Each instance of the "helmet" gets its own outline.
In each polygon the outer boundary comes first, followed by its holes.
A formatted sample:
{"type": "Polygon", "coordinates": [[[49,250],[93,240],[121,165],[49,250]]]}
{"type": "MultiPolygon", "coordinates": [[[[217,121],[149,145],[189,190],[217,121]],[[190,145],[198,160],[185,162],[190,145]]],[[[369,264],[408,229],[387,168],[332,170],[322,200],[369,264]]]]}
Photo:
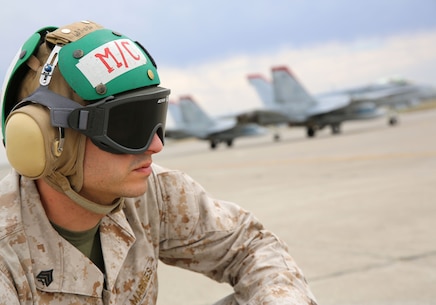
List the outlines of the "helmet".
{"type": "Polygon", "coordinates": [[[167,107],[170,90],[159,86],[160,81],[155,62],[148,52],[138,43],[119,33],[110,30],[90,21],[81,21],[59,28],[50,26],[37,31],[23,45],[10,65],[2,89],[2,133],[7,156],[12,166],[22,175],[32,179],[43,178],[54,187],[85,207],[94,206],[99,212],[101,208],[77,194],[83,185],[83,158],[86,137],[90,138],[98,147],[112,153],[122,153],[137,154],[147,150],[156,132],[164,143],[164,130],[167,107]]]}

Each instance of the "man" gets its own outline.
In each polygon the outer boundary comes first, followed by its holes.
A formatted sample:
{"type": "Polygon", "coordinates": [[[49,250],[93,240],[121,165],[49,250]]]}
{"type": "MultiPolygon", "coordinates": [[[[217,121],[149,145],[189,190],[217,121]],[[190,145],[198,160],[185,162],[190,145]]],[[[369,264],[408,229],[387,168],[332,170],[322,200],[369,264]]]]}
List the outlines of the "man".
{"type": "Polygon", "coordinates": [[[108,30],[93,22],[83,21],[59,28],[49,27],[37,32],[26,41],[9,69],[2,92],[3,136],[8,160],[14,170],[0,182],[0,304],[155,304],[157,299],[157,261],[199,272],[219,282],[226,282],[233,286],[235,293],[221,300],[218,304],[315,304],[315,300],[300,270],[287,252],[286,245],[273,234],[265,229],[252,214],[231,203],[211,198],[201,186],[184,173],[164,168],[152,163],[152,155],[162,150],[169,90],[159,86],[160,82],[154,61],[140,44],[119,33],[108,30]]]}

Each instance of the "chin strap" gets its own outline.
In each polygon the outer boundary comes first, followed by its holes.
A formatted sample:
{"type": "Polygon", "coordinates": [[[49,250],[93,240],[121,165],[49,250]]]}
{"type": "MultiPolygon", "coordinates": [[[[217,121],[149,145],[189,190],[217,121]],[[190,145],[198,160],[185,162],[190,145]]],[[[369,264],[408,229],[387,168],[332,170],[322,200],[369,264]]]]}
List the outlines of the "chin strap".
{"type": "Polygon", "coordinates": [[[70,190],[65,190],[64,192],[67,196],[78,204],[82,207],[88,210],[97,214],[101,214],[106,215],[112,212],[118,211],[122,208],[124,200],[123,198],[119,198],[116,200],[110,205],[106,205],[98,204],[87,199],[77,193],[70,188],[70,190]]]}
{"type": "Polygon", "coordinates": [[[119,198],[115,200],[112,204],[108,205],[99,204],[89,200],[85,198],[72,189],[70,183],[66,177],[56,172],[51,175],[56,176],[56,183],[55,185],[51,179],[45,179],[50,185],[59,191],[63,192],[67,196],[76,203],[87,210],[94,213],[106,215],[110,213],[118,211],[122,209],[124,204],[124,198],[119,198]]]}

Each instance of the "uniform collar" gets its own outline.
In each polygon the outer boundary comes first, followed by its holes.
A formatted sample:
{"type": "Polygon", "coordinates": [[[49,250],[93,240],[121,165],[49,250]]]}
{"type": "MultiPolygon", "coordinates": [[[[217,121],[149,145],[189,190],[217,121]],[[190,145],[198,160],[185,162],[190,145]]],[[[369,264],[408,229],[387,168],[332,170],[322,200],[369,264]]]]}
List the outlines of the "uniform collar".
{"type": "MultiPolygon", "coordinates": [[[[34,181],[21,177],[21,191],[22,209],[24,228],[28,238],[30,254],[33,260],[32,265],[36,285],[39,291],[69,293],[98,297],[102,296],[105,276],[92,262],[77,249],[59,235],[51,225],[42,206],[34,181]]],[[[111,289],[115,283],[117,276],[130,248],[136,241],[132,230],[122,210],[113,214],[109,214],[103,218],[100,229],[102,249],[106,268],[107,288],[111,289]]]]}

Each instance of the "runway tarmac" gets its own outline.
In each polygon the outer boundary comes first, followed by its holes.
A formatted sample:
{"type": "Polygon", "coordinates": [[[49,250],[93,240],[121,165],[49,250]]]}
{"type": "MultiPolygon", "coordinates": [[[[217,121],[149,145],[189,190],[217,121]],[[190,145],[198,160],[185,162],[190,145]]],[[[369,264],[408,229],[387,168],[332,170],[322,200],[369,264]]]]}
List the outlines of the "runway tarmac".
{"type": "MultiPolygon", "coordinates": [[[[168,167],[184,170],[201,183],[215,197],[233,201],[254,212],[263,223],[288,243],[292,255],[303,270],[319,304],[329,305],[374,304],[436,304],[436,109],[400,115],[400,124],[394,127],[387,126],[386,119],[343,123],[341,135],[332,135],[328,129],[322,131],[314,139],[307,139],[303,128],[283,129],[281,142],[272,142],[272,135],[236,140],[233,148],[228,149],[223,143],[216,151],[211,151],[207,142],[199,141],[168,142],[163,152],[154,158],[155,162],[168,167]]],[[[227,285],[215,283],[202,276],[161,264],[159,305],[201,305],[210,304],[233,291],[227,285]]]]}
{"type": "MultiPolygon", "coordinates": [[[[391,305],[436,304],[436,109],[400,115],[400,125],[393,127],[388,126],[385,119],[344,123],[341,135],[331,135],[329,130],[323,130],[313,139],[306,139],[304,128],[282,129],[282,142],[273,142],[271,135],[253,138],[237,139],[230,150],[222,144],[216,151],[211,151],[207,142],[192,140],[177,142],[168,141],[163,152],[154,158],[155,162],[168,167],[184,170],[201,183],[215,197],[233,201],[254,212],[263,223],[288,243],[292,255],[303,270],[311,288],[321,305],[391,305]]],[[[209,305],[233,291],[228,285],[213,282],[204,276],[160,264],[160,289],[158,305],[209,305]]]]}

